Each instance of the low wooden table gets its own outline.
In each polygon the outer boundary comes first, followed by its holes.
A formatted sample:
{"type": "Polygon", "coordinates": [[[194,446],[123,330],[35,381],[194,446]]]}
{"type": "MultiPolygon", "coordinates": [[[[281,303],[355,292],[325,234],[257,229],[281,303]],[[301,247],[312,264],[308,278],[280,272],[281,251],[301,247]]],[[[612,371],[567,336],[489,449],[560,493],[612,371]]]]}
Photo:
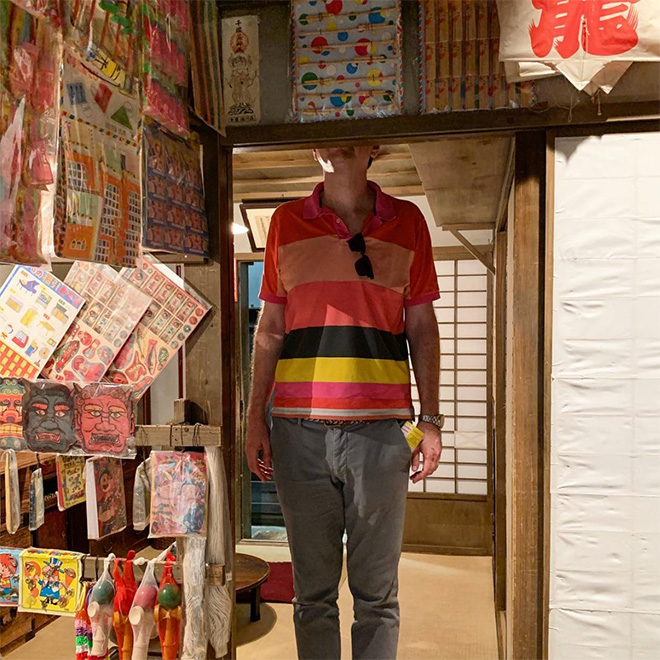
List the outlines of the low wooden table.
{"type": "Polygon", "coordinates": [[[260,606],[261,600],[260,587],[269,577],[270,569],[267,562],[257,557],[241,553],[236,553],[233,574],[235,582],[236,602],[250,602],[250,621],[258,621],[260,618],[260,606]]]}

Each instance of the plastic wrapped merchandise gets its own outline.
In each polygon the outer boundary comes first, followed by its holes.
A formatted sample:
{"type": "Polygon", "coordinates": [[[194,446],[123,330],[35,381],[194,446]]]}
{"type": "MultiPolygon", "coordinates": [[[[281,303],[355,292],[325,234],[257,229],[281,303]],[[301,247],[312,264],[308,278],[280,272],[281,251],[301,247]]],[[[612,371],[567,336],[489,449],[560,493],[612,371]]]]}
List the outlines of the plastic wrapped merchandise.
{"type": "Polygon", "coordinates": [[[30,482],[29,505],[29,530],[33,531],[41,527],[44,523],[45,510],[44,501],[43,476],[41,468],[37,468],[31,473],[30,482]]]}
{"type": "Polygon", "coordinates": [[[144,0],[140,6],[143,43],[142,48],[142,78],[145,101],[144,113],[157,121],[171,132],[184,137],[188,136],[188,114],[187,114],[190,24],[189,8],[187,0],[144,0]]]}
{"type": "Polygon", "coordinates": [[[157,596],[157,601],[154,611],[154,617],[157,626],[163,660],[174,660],[178,657],[180,644],[181,632],[182,601],[181,588],[174,578],[172,570],[174,559],[171,554],[168,554],[157,596]]]}
{"type": "Polygon", "coordinates": [[[202,537],[181,538],[181,544],[183,552],[183,585],[185,617],[185,623],[181,656],[181,660],[204,660],[207,656],[207,641],[205,611],[204,590],[206,579],[206,564],[205,560],[206,538],[202,537]]]}
{"type": "Polygon", "coordinates": [[[151,489],[151,456],[137,467],[134,480],[132,518],[135,531],[142,531],[149,525],[150,521],[151,489]]]}
{"type": "Polygon", "coordinates": [[[116,591],[114,583],[109,569],[110,561],[116,557],[112,553],[104,561],[104,571],[92,590],[87,610],[91,624],[92,634],[92,644],[91,657],[105,658],[108,651],[108,645],[113,613],[113,603],[116,591]]]}
{"type": "Polygon", "coordinates": [[[60,32],[47,21],[39,19],[13,3],[0,2],[0,261],[36,265],[49,263],[49,251],[51,238],[57,164],[57,147],[59,119],[59,69],[61,64],[62,48],[60,32]]]}
{"type": "Polygon", "coordinates": [[[120,660],[131,660],[133,645],[133,631],[129,621],[129,614],[137,589],[137,583],[134,576],[133,568],[134,550],[129,550],[125,563],[115,559],[114,575],[116,590],[114,601],[113,623],[120,660]]]}
{"type": "Polygon", "coordinates": [[[402,50],[401,0],[381,0],[376,8],[370,3],[338,2],[320,3],[313,0],[293,0],[293,77],[294,108],[299,121],[311,121],[392,116],[401,114],[403,105],[403,75],[402,50]]]}
{"type": "Polygon", "coordinates": [[[158,584],[155,579],[154,570],[156,559],[148,562],[143,577],[137,590],[129,614],[129,620],[133,633],[133,648],[131,660],[147,660],[149,643],[153,629],[155,625],[154,610],[156,605],[158,592],[158,584]]]}
{"type": "Polygon", "coordinates": [[[82,587],[81,599],[75,614],[75,633],[76,637],[75,646],[76,653],[75,660],[89,660],[93,642],[93,637],[91,625],[88,612],[88,607],[94,583],[85,583],[82,587]]]}
{"type": "Polygon", "coordinates": [[[5,487],[5,523],[6,529],[9,534],[13,534],[17,531],[21,521],[21,501],[17,461],[15,450],[10,449],[3,452],[4,479],[5,487]]]}

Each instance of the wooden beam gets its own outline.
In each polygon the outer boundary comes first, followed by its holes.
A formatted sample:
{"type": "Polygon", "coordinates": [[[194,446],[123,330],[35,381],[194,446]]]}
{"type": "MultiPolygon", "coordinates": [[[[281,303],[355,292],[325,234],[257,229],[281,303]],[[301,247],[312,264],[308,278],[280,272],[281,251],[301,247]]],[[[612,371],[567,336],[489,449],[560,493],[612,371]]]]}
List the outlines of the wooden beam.
{"type": "Polygon", "coordinates": [[[475,110],[468,112],[453,112],[422,115],[404,115],[395,117],[325,122],[315,122],[228,128],[226,138],[221,138],[223,144],[241,147],[263,147],[276,148],[282,145],[297,145],[310,148],[323,144],[350,141],[356,144],[373,144],[374,140],[383,145],[403,141],[424,140],[446,134],[481,132],[502,132],[509,133],[518,129],[526,130],[538,128],[604,124],[630,120],[657,120],[660,116],[660,101],[647,102],[594,104],[588,103],[580,104],[570,111],[564,108],[530,109],[475,110]]]}
{"type": "Polygon", "coordinates": [[[495,273],[495,271],[491,255],[481,252],[466,238],[457,230],[449,229],[450,232],[455,238],[461,242],[467,251],[484,265],[491,273],[495,273]]]}
{"type": "Polygon", "coordinates": [[[172,424],[174,425],[149,425],[137,427],[135,437],[137,446],[154,447],[191,447],[220,446],[222,439],[221,427],[217,426],[172,424]]]}
{"type": "MultiPolygon", "coordinates": [[[[443,246],[441,247],[433,247],[433,257],[435,261],[444,260],[466,260],[473,259],[476,257],[463,246],[443,246]]],[[[482,254],[486,255],[490,253],[491,246],[485,245],[481,245],[477,246],[472,246],[482,254]]]]}
{"type": "Polygon", "coordinates": [[[511,140],[509,152],[507,158],[506,169],[497,210],[494,221],[496,233],[501,231],[506,221],[508,213],[509,200],[514,177],[515,165],[515,141],[511,140]]]}
{"type": "MultiPolygon", "coordinates": [[[[236,201],[253,201],[273,199],[284,199],[304,197],[309,196],[313,189],[313,185],[308,187],[297,189],[292,189],[276,192],[267,191],[259,192],[245,192],[236,194],[236,201]]],[[[401,197],[423,195],[425,190],[420,186],[384,186],[383,190],[388,194],[401,197]]]]}
{"type": "Polygon", "coordinates": [[[458,231],[487,230],[493,230],[495,227],[494,223],[490,222],[466,222],[462,223],[444,223],[439,226],[448,231],[458,231]]]}
{"type": "Polygon", "coordinates": [[[547,486],[544,475],[543,401],[544,375],[543,367],[545,292],[544,260],[546,161],[546,140],[544,130],[519,133],[516,138],[514,207],[512,250],[508,257],[513,266],[509,285],[511,292],[510,324],[512,329],[511,344],[507,349],[511,355],[511,398],[507,403],[511,417],[511,435],[508,439],[510,463],[507,490],[510,536],[508,545],[507,606],[507,659],[512,660],[543,659],[543,627],[546,621],[543,583],[544,567],[544,490],[547,486]]]}

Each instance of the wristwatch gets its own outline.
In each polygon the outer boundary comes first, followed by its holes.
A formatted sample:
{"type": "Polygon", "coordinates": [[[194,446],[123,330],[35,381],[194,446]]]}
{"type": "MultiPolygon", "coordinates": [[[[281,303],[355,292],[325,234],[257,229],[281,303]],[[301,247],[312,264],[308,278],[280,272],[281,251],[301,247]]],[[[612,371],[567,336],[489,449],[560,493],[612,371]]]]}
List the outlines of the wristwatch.
{"type": "Polygon", "coordinates": [[[419,417],[419,421],[426,422],[432,424],[440,430],[444,426],[445,416],[441,414],[437,415],[422,415],[419,417]]]}

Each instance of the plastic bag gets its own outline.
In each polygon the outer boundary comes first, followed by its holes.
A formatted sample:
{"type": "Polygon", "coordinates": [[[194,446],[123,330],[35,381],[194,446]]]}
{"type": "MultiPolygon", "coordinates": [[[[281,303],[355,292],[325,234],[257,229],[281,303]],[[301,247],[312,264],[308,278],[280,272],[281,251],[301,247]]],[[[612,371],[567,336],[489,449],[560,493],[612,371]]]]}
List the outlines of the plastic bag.
{"type": "Polygon", "coordinates": [[[181,635],[182,598],[181,589],[173,576],[172,567],[174,560],[172,555],[168,554],[157,596],[157,601],[154,611],[154,616],[158,630],[163,660],[174,660],[178,657],[181,635]]]}
{"type": "Polygon", "coordinates": [[[129,614],[137,589],[137,583],[134,576],[133,568],[134,550],[130,550],[123,564],[123,570],[120,570],[120,560],[115,559],[114,575],[116,590],[114,601],[113,623],[120,660],[131,660],[133,645],[133,632],[129,620],[129,614]]]}
{"type": "Polygon", "coordinates": [[[152,477],[150,537],[191,536],[206,536],[207,470],[205,453],[199,452],[153,451],[151,455],[152,459],[152,477]]]}
{"type": "Polygon", "coordinates": [[[44,524],[45,509],[44,504],[43,476],[41,468],[37,468],[31,473],[30,482],[29,505],[29,530],[34,531],[44,524]]]}
{"type": "Polygon", "coordinates": [[[157,601],[158,587],[154,574],[155,560],[151,560],[148,564],[134,598],[129,614],[129,619],[133,633],[133,650],[131,660],[147,660],[149,643],[153,629],[155,625],[154,610],[157,601]]]}
{"type": "Polygon", "coordinates": [[[59,117],[59,69],[61,62],[62,46],[60,33],[46,21],[38,19],[11,2],[1,2],[0,7],[0,261],[36,265],[48,263],[57,167],[57,148],[59,117]]]}
{"type": "Polygon", "coordinates": [[[3,452],[5,495],[5,526],[9,534],[14,534],[20,526],[21,520],[21,501],[16,453],[12,448],[3,452]]]}
{"type": "Polygon", "coordinates": [[[94,586],[91,593],[90,600],[87,610],[91,624],[92,634],[92,644],[91,655],[95,658],[105,658],[108,652],[108,644],[113,612],[113,603],[116,591],[114,583],[109,570],[110,561],[116,557],[112,553],[104,561],[104,570],[100,578],[94,586]]]}
{"type": "Polygon", "coordinates": [[[76,611],[74,624],[75,628],[76,641],[75,646],[76,653],[75,660],[88,660],[90,656],[93,640],[92,630],[88,612],[88,607],[94,583],[85,583],[84,587],[81,591],[81,600],[76,611]]]}
{"type": "Polygon", "coordinates": [[[145,0],[141,5],[143,90],[145,99],[144,112],[172,132],[183,137],[188,136],[187,93],[189,61],[189,43],[190,21],[188,4],[187,0],[145,0]]]}
{"type": "Polygon", "coordinates": [[[151,491],[151,457],[149,457],[137,467],[134,480],[133,497],[133,526],[136,531],[142,531],[149,525],[150,519],[151,491]]]}

